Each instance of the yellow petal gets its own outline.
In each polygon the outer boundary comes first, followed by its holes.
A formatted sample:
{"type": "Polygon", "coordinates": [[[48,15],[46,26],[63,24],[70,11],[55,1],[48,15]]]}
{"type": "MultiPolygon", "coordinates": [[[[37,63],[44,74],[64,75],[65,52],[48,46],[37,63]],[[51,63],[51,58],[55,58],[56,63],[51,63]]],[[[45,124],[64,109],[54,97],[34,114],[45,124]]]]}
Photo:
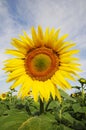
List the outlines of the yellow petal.
{"type": "Polygon", "coordinates": [[[38,80],[39,91],[42,102],[44,98],[47,102],[49,99],[49,94],[50,94],[48,89],[46,85],[47,84],[41,81],[39,82],[38,80]]]}
{"type": "Polygon", "coordinates": [[[19,36],[22,41],[22,43],[23,41],[25,45],[26,44],[29,51],[30,47],[31,49],[33,45],[31,44],[33,44],[28,36],[28,38],[27,39],[24,31],[24,33],[25,37],[21,35],[19,35],[19,36]]]}
{"type": "Polygon", "coordinates": [[[69,73],[65,71],[60,70],[60,72],[64,77],[74,81],[75,81],[77,80],[73,77],[75,76],[73,76],[69,73]]]}
{"type": "Polygon", "coordinates": [[[79,50],[71,50],[69,51],[64,53],[58,56],[61,58],[69,56],[75,54],[79,52],[79,50]]]}
{"type": "Polygon", "coordinates": [[[56,75],[54,75],[51,79],[52,83],[59,86],[61,89],[65,90],[65,87],[63,83],[59,81],[56,75]]]}
{"type": "Polygon", "coordinates": [[[33,26],[31,29],[32,33],[32,38],[35,44],[37,41],[37,35],[35,30],[33,26]]]}
{"type": "Polygon", "coordinates": [[[59,29],[55,32],[54,36],[55,42],[57,40],[60,32],[60,29],[59,29]]]}
{"type": "Polygon", "coordinates": [[[14,46],[20,48],[18,47],[26,48],[27,50],[28,46],[28,45],[24,43],[25,42],[18,39],[14,38],[13,37],[12,42],[14,46]]]}
{"type": "Polygon", "coordinates": [[[7,51],[6,49],[6,54],[10,54],[16,56],[23,58],[26,56],[22,53],[16,50],[12,50],[8,49],[7,51]]]}
{"type": "Polygon", "coordinates": [[[72,69],[76,71],[80,71],[81,73],[82,70],[76,66],[80,66],[80,64],[75,64],[77,63],[73,64],[75,63],[66,64],[62,63],[61,66],[64,67],[72,69]]]}
{"type": "Polygon", "coordinates": [[[62,46],[64,39],[66,39],[68,36],[68,34],[66,34],[64,35],[54,43],[54,49],[57,50],[58,50],[58,48],[62,46]]]}
{"type": "Polygon", "coordinates": [[[64,78],[60,72],[61,71],[57,71],[55,74],[60,82],[63,84],[64,84],[65,88],[71,88],[71,86],[64,78]]]}
{"type": "Polygon", "coordinates": [[[58,99],[60,102],[61,104],[61,97],[57,87],[55,85],[55,94],[58,99]]]}
{"type": "Polygon", "coordinates": [[[34,47],[34,43],[30,38],[24,30],[23,32],[25,37],[27,41],[27,43],[30,47],[34,47]]]}
{"type": "Polygon", "coordinates": [[[38,37],[41,39],[43,39],[43,32],[41,26],[38,26],[38,37]]]}
{"type": "MultiPolygon", "coordinates": [[[[55,93],[54,84],[50,81],[52,80],[47,80],[46,82],[46,86],[49,87],[49,90],[52,95],[53,99],[55,99],[55,93]]],[[[47,89],[48,89],[48,88],[47,87],[47,89]]],[[[49,95],[50,95],[50,94],[49,93],[49,95]]]]}
{"type": "Polygon", "coordinates": [[[20,76],[16,81],[15,81],[11,87],[13,89],[24,82],[25,78],[25,75],[20,76]]]}
{"type": "Polygon", "coordinates": [[[3,70],[5,70],[7,72],[12,72],[16,70],[17,69],[19,69],[25,66],[20,65],[18,66],[14,66],[4,67],[3,70]]]}
{"type": "Polygon", "coordinates": [[[38,102],[36,101],[38,101],[39,93],[39,87],[40,87],[38,83],[38,81],[34,81],[32,85],[32,94],[34,98],[34,101],[38,102]]]}
{"type": "Polygon", "coordinates": [[[13,58],[5,61],[7,63],[3,64],[7,67],[4,68],[8,69],[6,68],[10,69],[13,68],[11,69],[20,68],[18,67],[22,68],[21,67],[24,68],[24,63],[25,65],[24,60],[13,58]]]}
{"type": "Polygon", "coordinates": [[[54,36],[55,29],[53,28],[52,28],[49,34],[49,38],[50,38],[54,36]]]}
{"type": "Polygon", "coordinates": [[[23,65],[24,64],[24,60],[19,58],[13,58],[3,61],[8,64],[18,64],[18,63],[23,65]]]}
{"type": "Polygon", "coordinates": [[[78,58],[73,57],[67,56],[69,57],[60,57],[60,59],[59,59],[61,63],[71,63],[73,61],[78,61],[80,59],[78,58]]]}
{"type": "Polygon", "coordinates": [[[66,52],[66,51],[77,44],[74,43],[72,44],[71,44],[62,48],[63,49],[59,50],[59,54],[62,54],[66,52]]]}
{"type": "Polygon", "coordinates": [[[40,94],[47,102],[49,97],[49,92],[47,88],[46,89],[46,84],[45,83],[40,81],[39,87],[40,85],[39,90],[40,94]]]}
{"type": "Polygon", "coordinates": [[[73,66],[75,67],[76,66],[80,66],[81,64],[70,62],[72,63],[66,63],[68,64],[64,63],[59,64],[62,66],[70,67],[73,66]]]}
{"type": "Polygon", "coordinates": [[[46,28],[44,39],[44,43],[47,44],[49,37],[49,28],[46,28]]]}
{"type": "Polygon", "coordinates": [[[73,74],[79,78],[81,77],[76,73],[76,71],[75,70],[68,67],[64,67],[60,66],[59,69],[60,70],[66,71],[72,74],[73,74]]]}
{"type": "Polygon", "coordinates": [[[18,69],[9,74],[7,81],[8,82],[9,82],[24,74],[26,73],[24,68],[19,68],[21,69],[18,69]]]}
{"type": "Polygon", "coordinates": [[[48,81],[46,81],[45,80],[44,85],[45,97],[44,97],[46,101],[48,101],[50,96],[50,85],[48,81]]]}
{"type": "Polygon", "coordinates": [[[45,89],[44,83],[40,81],[37,81],[37,80],[33,82],[32,89],[32,93],[34,97],[34,100],[37,101],[38,100],[38,96],[40,96],[41,100],[43,101],[44,98],[47,99],[47,93],[45,89]]]}
{"type": "Polygon", "coordinates": [[[76,71],[81,72],[83,71],[79,68],[72,65],[70,65],[70,68],[76,71]]]}
{"type": "Polygon", "coordinates": [[[29,91],[31,90],[32,84],[33,82],[31,78],[27,75],[24,77],[24,82],[19,91],[18,96],[22,97],[23,98],[27,96],[29,91]]]}
{"type": "Polygon", "coordinates": [[[55,30],[56,29],[52,28],[49,34],[49,38],[48,36],[46,47],[47,46],[51,48],[52,48],[53,43],[55,39],[54,38],[54,34],[55,30]]]}
{"type": "Polygon", "coordinates": [[[16,47],[19,51],[20,52],[24,54],[26,54],[29,49],[27,46],[27,48],[23,46],[22,45],[17,43],[18,42],[12,41],[11,44],[16,47]]]}
{"type": "Polygon", "coordinates": [[[58,41],[58,43],[60,43],[64,41],[68,36],[68,34],[64,34],[58,41]]]}

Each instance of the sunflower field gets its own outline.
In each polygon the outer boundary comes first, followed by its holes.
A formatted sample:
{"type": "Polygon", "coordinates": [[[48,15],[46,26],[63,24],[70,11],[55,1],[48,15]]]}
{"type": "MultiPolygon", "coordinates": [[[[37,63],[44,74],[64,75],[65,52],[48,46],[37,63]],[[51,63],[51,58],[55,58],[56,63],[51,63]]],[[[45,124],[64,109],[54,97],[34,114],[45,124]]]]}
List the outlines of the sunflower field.
{"type": "Polygon", "coordinates": [[[41,112],[40,103],[40,98],[38,102],[35,102],[33,98],[34,97],[29,97],[25,98],[22,100],[21,98],[17,98],[15,89],[10,89],[10,91],[6,93],[2,93],[0,96],[0,130],[41,130],[82,130],[86,130],[86,81],[84,78],[80,78],[79,80],[80,86],[72,86],[72,88],[75,88],[76,92],[69,95],[68,94],[61,90],[60,91],[62,102],[60,103],[57,98],[54,100],[52,99],[52,95],[51,97],[47,103],[45,101],[42,107],[44,107],[44,112],[41,112]]]}
{"type": "Polygon", "coordinates": [[[44,32],[42,28],[40,25],[36,30],[33,26],[31,29],[31,38],[24,30],[23,35],[19,35],[19,38],[12,38],[11,45],[12,43],[12,49],[6,49],[6,54],[14,56],[4,61],[4,66],[3,70],[7,73],[7,78],[6,82],[11,82],[12,80],[12,84],[10,87],[10,91],[0,95],[0,130],[57,130],[86,130],[86,89],[86,79],[82,78],[81,79],[77,72],[83,72],[80,68],[80,64],[78,63],[79,59],[76,55],[80,50],[77,50],[75,46],[76,45],[73,41],[65,40],[68,36],[68,34],[63,34],[65,35],[59,37],[60,29],[56,30],[53,27],[52,29],[46,28],[44,32]],[[80,86],[71,86],[69,80],[76,81],[78,76],[80,86]],[[73,87],[77,92],[70,95],[67,94],[66,90],[72,90],[73,87]],[[20,87],[16,95],[16,90],[16,87],[20,87]]]}

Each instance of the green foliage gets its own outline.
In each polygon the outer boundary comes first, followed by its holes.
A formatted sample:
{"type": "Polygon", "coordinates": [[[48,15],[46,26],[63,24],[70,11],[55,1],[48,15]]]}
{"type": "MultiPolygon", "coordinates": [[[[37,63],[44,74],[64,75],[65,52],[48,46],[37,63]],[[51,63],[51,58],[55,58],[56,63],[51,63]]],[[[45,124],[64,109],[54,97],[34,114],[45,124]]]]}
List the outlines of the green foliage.
{"type": "Polygon", "coordinates": [[[23,122],[29,117],[26,112],[17,110],[13,109],[15,110],[11,109],[13,110],[9,110],[4,113],[4,116],[0,117],[0,129],[3,130],[17,130],[17,129],[21,124],[23,122]]]}
{"type": "Polygon", "coordinates": [[[9,91],[6,99],[4,100],[0,100],[0,129],[3,130],[43,130],[86,130],[86,93],[85,89],[86,89],[85,79],[79,79],[80,86],[74,86],[72,87],[76,89],[76,93],[69,95],[63,91],[61,89],[60,91],[62,98],[62,103],[59,103],[57,99],[53,100],[52,97],[50,99],[48,103],[44,102],[44,113],[40,113],[40,103],[38,102],[34,102],[33,98],[29,97],[22,100],[17,98],[15,94],[14,96],[13,93],[16,91],[14,90],[9,91]]]}
{"type": "Polygon", "coordinates": [[[34,129],[39,130],[56,130],[54,129],[53,129],[53,125],[54,121],[51,117],[50,119],[50,116],[45,115],[42,115],[33,117],[30,118],[26,121],[20,126],[19,130],[36,130],[34,129]]]}

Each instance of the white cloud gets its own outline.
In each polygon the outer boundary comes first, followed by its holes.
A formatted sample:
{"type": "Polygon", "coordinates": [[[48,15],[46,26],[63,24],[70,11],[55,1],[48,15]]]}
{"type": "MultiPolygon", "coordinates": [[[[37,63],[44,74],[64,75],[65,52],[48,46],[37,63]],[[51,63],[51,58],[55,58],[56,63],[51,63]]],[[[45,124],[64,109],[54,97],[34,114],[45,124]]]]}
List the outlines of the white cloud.
{"type": "Polygon", "coordinates": [[[81,71],[80,76],[86,78],[86,60],[85,59],[80,61],[81,62],[81,66],[82,72],[81,71]]]}
{"type": "MultiPolygon", "coordinates": [[[[8,56],[4,54],[5,49],[11,47],[10,42],[12,37],[17,37],[17,35],[23,33],[21,32],[24,28],[29,34],[30,30],[29,30],[31,26],[35,26],[37,29],[38,24],[40,24],[43,28],[44,30],[48,25],[51,29],[52,27],[59,28],[60,26],[61,30],[61,34],[68,33],[69,33],[69,38],[77,43],[77,48],[80,49],[81,49],[81,51],[85,50],[86,46],[86,6],[86,0],[69,0],[71,1],[64,0],[58,1],[60,0],[35,0],[37,1],[31,0],[17,0],[16,8],[16,15],[12,14],[12,13],[9,9],[9,8],[13,8],[13,4],[11,7],[10,3],[7,3],[10,1],[5,0],[1,0],[0,3],[0,45],[0,62],[1,67],[2,69],[3,65],[2,61],[8,58],[8,56]]],[[[85,76],[86,72],[86,68],[85,53],[80,53],[79,57],[83,57],[82,61],[81,59],[82,69],[85,71],[81,75],[85,76]]],[[[3,73],[3,71],[0,71],[0,76],[1,78],[3,74],[5,76],[3,73]]],[[[5,82],[4,79],[5,78],[2,78],[3,82],[5,82]]]]}
{"type": "MultiPolygon", "coordinates": [[[[2,62],[7,59],[8,59],[8,56],[0,52],[0,66],[2,69],[3,63],[2,62]]],[[[0,49],[0,51],[1,51],[1,50],[0,49]]]]}
{"type": "Polygon", "coordinates": [[[58,28],[61,27],[61,33],[69,33],[70,39],[75,40],[73,41],[77,42],[78,46],[80,46],[82,42],[82,49],[85,45],[86,47],[86,38],[85,34],[83,34],[82,35],[84,28],[86,33],[86,12],[85,14],[86,10],[85,6],[86,4],[86,0],[72,0],[68,1],[60,0],[62,1],[57,0],[51,1],[53,0],[44,0],[42,1],[38,0],[34,1],[22,0],[18,0],[19,4],[18,3],[17,9],[18,15],[27,21],[29,25],[31,21],[29,20],[33,20],[32,22],[32,26],[33,24],[36,28],[37,27],[39,23],[44,29],[46,26],[58,28]]]}
{"type": "MultiPolygon", "coordinates": [[[[29,17],[30,15],[28,14],[31,14],[34,18],[36,25],[41,24],[45,26],[51,26],[51,27],[53,26],[58,27],[58,25],[60,25],[64,27],[66,28],[64,29],[68,29],[70,30],[71,28],[71,31],[74,25],[75,28],[83,26],[84,22],[85,24],[85,16],[84,18],[86,9],[85,6],[86,2],[85,0],[79,1],[81,0],[71,0],[68,2],[69,1],[60,0],[62,1],[54,0],[55,1],[47,0],[42,0],[44,1],[37,0],[35,1],[31,0],[33,1],[23,0],[18,0],[19,4],[18,3],[17,9],[19,16],[23,17],[23,19],[24,17],[26,21],[27,19],[29,24],[29,22],[31,17],[29,17]],[[82,22],[83,24],[78,24],[82,22]]],[[[76,29],[72,30],[75,31],[75,30],[76,29]]]]}

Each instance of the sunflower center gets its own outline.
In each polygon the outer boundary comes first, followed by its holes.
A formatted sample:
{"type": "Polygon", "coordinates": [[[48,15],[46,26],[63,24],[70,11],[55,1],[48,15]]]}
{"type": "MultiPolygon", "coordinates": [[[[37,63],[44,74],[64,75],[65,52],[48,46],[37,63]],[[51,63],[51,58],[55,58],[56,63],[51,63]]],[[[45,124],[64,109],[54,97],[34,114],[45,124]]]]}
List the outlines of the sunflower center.
{"type": "Polygon", "coordinates": [[[25,61],[25,66],[27,74],[28,74],[34,79],[44,81],[52,77],[52,76],[56,71],[58,69],[59,63],[58,55],[50,49],[45,47],[40,47],[42,48],[38,48],[31,51],[27,54],[25,61]]]}
{"type": "Polygon", "coordinates": [[[6,98],[6,94],[2,94],[3,99],[5,96],[6,98]]]}
{"type": "Polygon", "coordinates": [[[36,70],[40,72],[40,71],[44,71],[48,69],[49,68],[51,64],[51,60],[49,56],[45,54],[39,54],[35,56],[34,57],[32,60],[32,65],[36,70]]]}

